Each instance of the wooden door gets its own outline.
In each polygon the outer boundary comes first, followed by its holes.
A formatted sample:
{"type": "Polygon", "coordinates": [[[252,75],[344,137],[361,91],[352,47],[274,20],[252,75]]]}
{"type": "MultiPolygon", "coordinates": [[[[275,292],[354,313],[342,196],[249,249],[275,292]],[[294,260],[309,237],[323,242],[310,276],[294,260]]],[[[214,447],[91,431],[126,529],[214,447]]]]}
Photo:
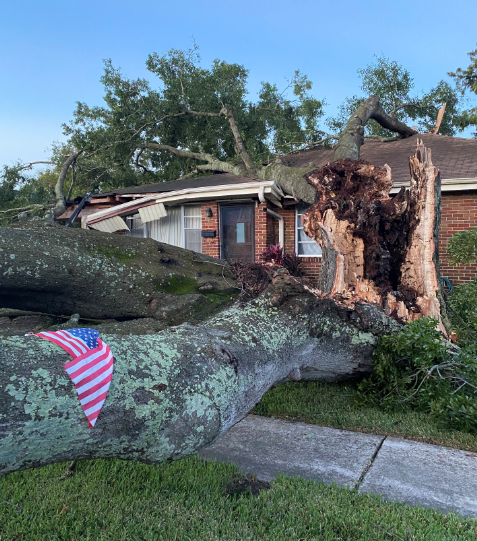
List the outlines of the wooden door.
{"type": "Polygon", "coordinates": [[[221,211],[220,216],[220,227],[221,257],[222,259],[233,260],[243,262],[254,262],[254,205],[225,205],[220,207],[221,211]]]}

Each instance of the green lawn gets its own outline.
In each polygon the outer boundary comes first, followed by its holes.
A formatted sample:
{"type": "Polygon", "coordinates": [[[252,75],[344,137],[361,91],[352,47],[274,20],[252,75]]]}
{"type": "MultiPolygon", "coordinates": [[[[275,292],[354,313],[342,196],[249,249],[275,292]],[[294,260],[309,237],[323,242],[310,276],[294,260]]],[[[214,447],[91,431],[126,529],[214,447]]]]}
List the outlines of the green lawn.
{"type": "Polygon", "coordinates": [[[355,402],[356,386],[352,384],[330,384],[318,382],[291,382],[279,386],[267,392],[260,403],[252,410],[255,414],[304,422],[337,428],[406,438],[471,451],[477,451],[477,436],[456,431],[442,430],[429,415],[407,409],[391,413],[385,412],[377,408],[357,406],[355,402]]]}
{"type": "Polygon", "coordinates": [[[377,497],[300,479],[281,476],[272,484],[271,489],[262,491],[255,497],[249,494],[227,495],[226,490],[233,480],[237,470],[231,465],[211,463],[196,458],[152,466],[113,460],[80,461],[73,476],[61,479],[68,465],[61,464],[13,474],[0,479],[0,541],[109,540],[171,540],[298,540],[409,541],[414,540],[437,541],[455,540],[470,541],[477,538],[477,521],[397,503],[384,503],[377,497]]]}

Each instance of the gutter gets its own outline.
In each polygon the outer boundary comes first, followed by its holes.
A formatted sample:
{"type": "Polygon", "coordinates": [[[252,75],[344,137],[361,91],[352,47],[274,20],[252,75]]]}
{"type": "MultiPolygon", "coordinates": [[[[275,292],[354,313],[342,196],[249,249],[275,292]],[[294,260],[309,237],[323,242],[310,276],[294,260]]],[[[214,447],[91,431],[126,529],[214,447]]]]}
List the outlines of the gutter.
{"type": "MultiPolygon", "coordinates": [[[[284,250],[284,218],[279,214],[270,209],[266,208],[264,210],[269,214],[279,221],[279,246],[284,250]]],[[[258,195],[260,203],[265,204],[267,202],[264,196],[264,186],[261,186],[259,190],[258,195]]]]}
{"type": "Polygon", "coordinates": [[[273,181],[261,181],[248,183],[229,185],[223,185],[212,187],[204,187],[154,194],[138,199],[99,211],[86,217],[86,224],[89,225],[117,215],[125,216],[131,214],[140,207],[152,205],[161,202],[165,204],[190,201],[197,201],[203,199],[222,197],[254,195],[258,193],[260,199],[260,193],[264,199],[266,193],[273,203],[280,205],[280,200],[282,196],[282,191],[275,185],[273,181]]]}

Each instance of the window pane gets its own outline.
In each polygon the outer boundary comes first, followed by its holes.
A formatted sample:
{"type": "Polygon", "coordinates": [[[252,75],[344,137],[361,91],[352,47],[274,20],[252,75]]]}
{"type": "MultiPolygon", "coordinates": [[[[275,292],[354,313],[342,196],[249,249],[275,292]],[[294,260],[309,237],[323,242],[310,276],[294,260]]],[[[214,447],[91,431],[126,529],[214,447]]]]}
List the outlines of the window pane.
{"type": "Polygon", "coordinates": [[[201,217],[186,217],[185,215],[184,220],[184,228],[189,229],[201,229],[201,217]]]}
{"type": "Polygon", "coordinates": [[[201,215],[201,207],[199,206],[184,206],[184,216],[189,217],[193,216],[194,217],[200,217],[201,215]]]}
{"type": "Polygon", "coordinates": [[[309,241],[313,241],[313,239],[312,239],[306,235],[303,229],[298,229],[297,232],[298,238],[298,242],[309,241]]]}
{"type": "Polygon", "coordinates": [[[298,246],[298,255],[321,255],[322,253],[321,249],[317,243],[313,241],[314,242],[306,243],[299,243],[298,246]]]}
{"type": "Polygon", "coordinates": [[[167,207],[167,216],[148,223],[148,228],[149,236],[155,240],[176,246],[182,246],[182,225],[181,206],[175,207],[167,207]]]}
{"type": "Polygon", "coordinates": [[[239,243],[244,243],[245,241],[245,223],[243,223],[237,222],[236,227],[236,234],[237,238],[236,242],[239,243]]]}
{"type": "Polygon", "coordinates": [[[202,253],[202,243],[201,230],[193,229],[188,229],[184,231],[185,241],[185,248],[197,252],[202,253]]]}

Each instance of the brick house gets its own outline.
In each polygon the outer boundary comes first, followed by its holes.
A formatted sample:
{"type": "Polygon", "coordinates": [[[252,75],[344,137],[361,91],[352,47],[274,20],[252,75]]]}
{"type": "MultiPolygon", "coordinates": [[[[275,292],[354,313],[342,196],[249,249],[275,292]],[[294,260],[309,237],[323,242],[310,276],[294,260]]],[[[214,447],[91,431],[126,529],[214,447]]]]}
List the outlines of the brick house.
{"type": "MultiPolygon", "coordinates": [[[[180,179],[176,181],[118,189],[92,196],[90,203],[83,209],[77,219],[85,227],[107,232],[120,232],[132,236],[147,237],[219,258],[246,261],[258,261],[263,251],[272,244],[280,243],[287,253],[296,252],[302,260],[306,275],[317,279],[320,266],[321,250],[315,242],[304,234],[300,218],[307,205],[282,192],[274,182],[256,180],[223,173],[192,179],[180,179]]],[[[446,246],[453,233],[477,226],[477,139],[467,139],[427,134],[418,135],[432,151],[433,164],[440,169],[442,184],[442,217],[439,246],[442,275],[455,283],[467,281],[476,277],[477,264],[454,267],[447,262],[446,246]]],[[[392,193],[409,184],[408,158],[415,152],[416,140],[415,136],[391,142],[366,141],[361,150],[361,158],[377,165],[387,164],[391,167],[394,183],[392,193]]],[[[318,168],[333,160],[333,151],[329,149],[310,149],[281,157],[282,163],[290,166],[318,168]]],[[[72,205],[59,219],[67,219],[75,209],[72,205]]]]}

